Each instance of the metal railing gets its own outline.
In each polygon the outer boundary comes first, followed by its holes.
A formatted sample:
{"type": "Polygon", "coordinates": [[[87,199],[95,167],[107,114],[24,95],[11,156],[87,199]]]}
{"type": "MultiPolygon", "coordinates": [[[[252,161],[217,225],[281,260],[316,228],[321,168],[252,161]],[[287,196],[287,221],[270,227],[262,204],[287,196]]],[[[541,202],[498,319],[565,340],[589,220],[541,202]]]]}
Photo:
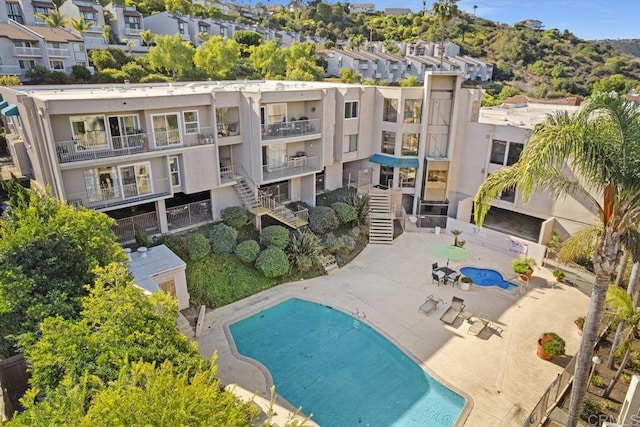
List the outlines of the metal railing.
{"type": "Polygon", "coordinates": [[[422,214],[417,216],[417,220],[416,225],[420,228],[436,228],[434,227],[446,228],[448,216],[440,215],[428,215],[422,214]]]}
{"type": "Polygon", "coordinates": [[[125,27],[124,31],[125,35],[140,35],[140,34],[142,30],[138,28],[127,28],[125,27]]]}
{"type": "Polygon", "coordinates": [[[64,58],[70,57],[70,50],[68,49],[54,48],[47,48],[47,54],[51,57],[66,57],[64,58]]]}
{"type": "Polygon", "coordinates": [[[38,47],[16,47],[18,46],[14,47],[16,56],[42,56],[42,49],[38,47]]]}
{"type": "Polygon", "coordinates": [[[220,179],[221,183],[228,183],[234,181],[235,179],[236,174],[234,165],[232,165],[228,166],[220,167],[220,179]]]}
{"type": "Polygon", "coordinates": [[[240,122],[218,122],[216,127],[217,129],[217,135],[220,137],[235,136],[240,135],[240,122]]]}
{"type": "Polygon", "coordinates": [[[304,223],[308,223],[309,216],[308,215],[308,209],[305,208],[294,211],[290,209],[278,202],[271,196],[261,191],[259,191],[258,197],[259,205],[279,215],[287,220],[289,224],[297,228],[298,224],[304,223]]]}
{"type": "Polygon", "coordinates": [[[524,427],[538,426],[547,415],[548,411],[553,407],[563,394],[566,388],[572,380],[576,361],[576,357],[573,357],[569,362],[565,369],[560,373],[543,394],[536,406],[532,411],[523,424],[524,427]]]}
{"type": "Polygon", "coordinates": [[[171,194],[171,189],[168,178],[164,178],[154,180],[146,185],[140,184],[130,184],[122,185],[116,184],[110,188],[88,189],[83,192],[70,194],[66,196],[70,204],[98,209],[128,204],[141,201],[152,199],[171,194]],[[144,187],[148,187],[149,191],[142,192],[144,187]]]}
{"type": "Polygon", "coordinates": [[[156,151],[181,147],[186,147],[213,144],[215,140],[211,128],[201,128],[198,133],[186,134],[176,140],[174,135],[178,135],[178,130],[170,131],[162,131],[154,134],[140,133],[109,137],[104,131],[92,138],[85,137],[70,141],[63,141],[55,143],[59,163],[65,163],[111,157],[123,156],[148,151],[156,151]],[[153,142],[153,136],[157,137],[156,141],[177,141],[176,143],[156,145],[150,143],[150,137],[153,142]],[[170,139],[169,132],[175,132],[170,139]]]}
{"type": "Polygon", "coordinates": [[[313,157],[302,156],[291,158],[283,164],[279,166],[263,166],[263,180],[271,180],[306,173],[311,173],[321,169],[320,161],[320,157],[316,156],[313,157]]]}
{"type": "Polygon", "coordinates": [[[147,236],[160,233],[160,229],[156,211],[125,218],[117,219],[116,223],[113,227],[113,230],[116,235],[118,242],[123,243],[129,242],[135,240],[135,230],[134,225],[147,236]]]}
{"type": "Polygon", "coordinates": [[[595,280],[595,274],[577,263],[571,262],[563,262],[557,259],[557,254],[549,249],[548,248],[543,261],[543,266],[553,269],[561,269],[564,273],[564,282],[575,287],[588,296],[590,296],[592,291],[595,280]]]}
{"type": "Polygon", "coordinates": [[[320,119],[310,119],[306,120],[302,120],[283,122],[272,123],[262,126],[262,140],[269,140],[285,138],[289,138],[320,133],[320,119]]]}
{"type": "Polygon", "coordinates": [[[193,225],[211,221],[213,219],[211,209],[211,199],[200,201],[187,204],[166,209],[168,230],[173,230],[193,225]]]}

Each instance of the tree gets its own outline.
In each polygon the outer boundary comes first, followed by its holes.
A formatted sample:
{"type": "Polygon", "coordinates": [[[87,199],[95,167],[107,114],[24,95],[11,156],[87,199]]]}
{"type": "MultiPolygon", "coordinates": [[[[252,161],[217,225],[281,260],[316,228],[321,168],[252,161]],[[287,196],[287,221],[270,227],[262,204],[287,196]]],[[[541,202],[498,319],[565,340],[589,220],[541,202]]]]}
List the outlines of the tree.
{"type": "Polygon", "coordinates": [[[207,72],[207,73],[213,80],[222,80],[234,78],[234,73],[240,52],[240,45],[234,40],[228,40],[221,36],[212,36],[199,47],[196,50],[194,58],[195,66],[207,72]]]}
{"type": "MultiPolygon", "coordinates": [[[[614,338],[612,342],[610,352],[606,364],[609,369],[613,369],[615,364],[615,355],[621,345],[625,331],[628,327],[627,319],[624,318],[619,321],[614,338]]],[[[638,288],[640,272],[640,261],[634,260],[629,281],[627,288],[627,294],[632,300],[637,302],[638,296],[638,288]]],[[[616,286],[620,286],[617,278],[623,276],[619,269],[618,276],[616,279],[616,286]]],[[[624,259],[629,251],[625,251],[624,259]]],[[[634,308],[638,304],[632,304],[634,308]]],[[[622,266],[623,262],[621,261],[620,265],[622,266]]]]}
{"type": "Polygon", "coordinates": [[[341,69],[340,70],[340,81],[343,83],[359,83],[361,79],[361,76],[352,69],[350,68],[343,68],[341,69]]]}
{"type": "Polygon", "coordinates": [[[633,86],[633,82],[626,80],[624,76],[620,74],[614,74],[614,75],[600,79],[593,84],[593,92],[600,92],[624,94],[633,86]]]}
{"type": "Polygon", "coordinates": [[[575,427],[578,421],[587,384],[592,354],[603,311],[607,289],[621,257],[623,244],[640,240],[638,233],[632,225],[638,224],[640,190],[639,165],[630,159],[637,159],[640,155],[640,113],[636,105],[620,97],[600,93],[593,96],[585,102],[579,111],[571,115],[566,112],[557,112],[535,129],[519,160],[513,165],[491,174],[478,190],[475,197],[475,222],[481,227],[491,202],[505,189],[517,188],[526,202],[535,190],[544,189],[559,197],[568,194],[576,194],[590,202],[602,225],[593,257],[595,278],[580,348],[578,352],[572,390],[568,426],[575,427]],[[573,175],[567,173],[567,165],[573,175]]]}
{"type": "Polygon", "coordinates": [[[294,42],[290,48],[286,49],[286,80],[302,80],[306,81],[321,80],[324,76],[324,70],[315,63],[315,45],[309,42],[301,43],[294,42]]]}
{"type": "Polygon", "coordinates": [[[158,71],[164,71],[169,73],[173,76],[174,80],[182,73],[192,70],[194,66],[193,61],[195,53],[195,49],[190,43],[184,42],[179,34],[174,35],[157,35],[154,40],[155,45],[149,49],[147,59],[151,68],[158,71]]]}
{"type": "Polygon", "coordinates": [[[164,0],[164,6],[166,11],[174,13],[179,13],[183,15],[189,15],[191,11],[191,2],[187,0],[164,0]]]}
{"type": "Polygon", "coordinates": [[[87,374],[105,383],[117,379],[119,370],[129,361],[161,362],[171,361],[176,368],[181,370],[196,369],[206,363],[199,355],[196,345],[187,340],[175,327],[177,315],[177,300],[168,294],[159,291],[147,297],[140,288],[133,286],[133,278],[128,274],[126,264],[120,262],[97,268],[94,284],[89,293],[83,300],[79,319],[65,319],[59,316],[46,318],[40,325],[41,334],[39,338],[30,336],[20,339],[20,346],[28,361],[32,375],[30,381],[31,386],[46,391],[55,389],[65,376],[69,376],[77,384],[87,374]]]}
{"type": "Polygon", "coordinates": [[[67,20],[62,13],[57,10],[52,10],[45,14],[41,14],[39,13],[35,15],[41,19],[44,23],[50,27],[55,28],[59,28],[65,26],[67,22],[67,20]]]}
{"type": "Polygon", "coordinates": [[[258,46],[262,41],[262,35],[253,31],[243,30],[239,30],[234,33],[233,38],[237,43],[246,47],[253,46],[258,46]]]}
{"type": "Polygon", "coordinates": [[[407,77],[406,78],[399,81],[399,86],[404,87],[411,87],[420,86],[420,83],[417,76],[413,75],[411,75],[407,77]]]}
{"type": "Polygon", "coordinates": [[[440,47],[440,68],[442,68],[443,59],[444,57],[444,41],[446,32],[446,28],[449,22],[454,18],[459,15],[460,12],[457,6],[458,0],[439,0],[433,4],[433,15],[438,22],[441,28],[440,47]]]}
{"type": "Polygon", "coordinates": [[[150,31],[152,30],[145,29],[140,32],[140,36],[144,46],[150,46],[155,43],[154,42],[155,38],[155,34],[150,31]]]}
{"type": "Polygon", "coordinates": [[[100,49],[93,49],[89,55],[91,63],[99,70],[107,69],[116,67],[116,61],[112,54],[108,50],[100,49]]]}
{"type": "Polygon", "coordinates": [[[85,22],[84,18],[83,17],[80,17],[76,18],[71,18],[69,21],[73,29],[79,33],[80,35],[84,35],[87,31],[88,32],[92,24],[88,22],[85,22]]]}
{"type": "Polygon", "coordinates": [[[91,283],[95,277],[93,270],[114,261],[123,261],[126,256],[116,241],[112,228],[114,221],[107,216],[94,210],[69,206],[46,193],[22,188],[15,179],[6,185],[9,196],[9,210],[0,219],[0,321],[0,356],[7,357],[13,353],[18,335],[36,333],[40,321],[51,316],[76,317],[80,310],[80,299],[87,294],[86,284],[91,283]]]}
{"type": "Polygon", "coordinates": [[[108,24],[99,24],[99,25],[103,30],[103,37],[106,43],[109,44],[111,40],[111,26],[108,24]]]}
{"type": "Polygon", "coordinates": [[[266,79],[283,79],[286,73],[287,66],[286,61],[286,55],[284,50],[278,47],[278,41],[274,40],[264,42],[258,46],[250,46],[250,52],[249,61],[252,67],[266,79]]]}

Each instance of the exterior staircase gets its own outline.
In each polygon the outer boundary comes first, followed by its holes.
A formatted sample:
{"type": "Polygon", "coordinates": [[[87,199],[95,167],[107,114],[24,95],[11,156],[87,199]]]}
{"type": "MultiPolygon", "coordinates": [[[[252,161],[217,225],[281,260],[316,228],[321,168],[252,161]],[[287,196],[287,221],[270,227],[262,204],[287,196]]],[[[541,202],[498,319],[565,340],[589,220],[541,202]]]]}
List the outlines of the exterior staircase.
{"type": "Polygon", "coordinates": [[[235,180],[234,188],[241,198],[244,206],[249,212],[257,216],[268,215],[293,229],[297,229],[308,224],[308,213],[306,209],[295,212],[277,201],[267,194],[259,191],[257,197],[244,176],[236,175],[235,180]]]}
{"type": "Polygon", "coordinates": [[[373,191],[369,193],[370,198],[369,233],[369,243],[376,244],[392,244],[394,228],[393,221],[394,216],[392,208],[391,199],[390,195],[388,191],[373,191]]]}

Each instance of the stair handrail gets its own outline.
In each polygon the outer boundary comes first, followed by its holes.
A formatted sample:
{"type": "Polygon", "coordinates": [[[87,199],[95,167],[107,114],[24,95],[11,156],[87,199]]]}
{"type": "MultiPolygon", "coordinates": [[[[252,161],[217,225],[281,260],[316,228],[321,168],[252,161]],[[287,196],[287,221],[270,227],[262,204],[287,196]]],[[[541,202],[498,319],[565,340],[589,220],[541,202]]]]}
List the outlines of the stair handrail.
{"type": "Polygon", "coordinates": [[[240,171],[240,175],[249,181],[250,181],[253,187],[253,189],[257,189],[259,188],[257,183],[255,182],[251,176],[245,169],[243,164],[240,164],[239,167],[240,171]]]}

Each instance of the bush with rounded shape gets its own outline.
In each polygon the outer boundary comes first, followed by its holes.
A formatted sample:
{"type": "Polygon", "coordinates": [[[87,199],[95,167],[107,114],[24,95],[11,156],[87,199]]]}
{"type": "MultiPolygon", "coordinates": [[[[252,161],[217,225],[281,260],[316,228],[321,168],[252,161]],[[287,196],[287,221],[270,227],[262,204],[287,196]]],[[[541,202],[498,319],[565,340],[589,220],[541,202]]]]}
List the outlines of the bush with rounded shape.
{"type": "Polygon", "coordinates": [[[211,246],[209,241],[205,235],[201,233],[192,233],[187,239],[188,248],[189,256],[191,260],[196,261],[200,260],[206,257],[209,253],[211,249],[211,246]]]}
{"type": "Polygon", "coordinates": [[[164,244],[184,261],[189,260],[189,247],[186,239],[181,236],[175,235],[167,235],[162,238],[162,243],[164,244]]]}
{"type": "Polygon", "coordinates": [[[289,261],[287,255],[282,249],[273,246],[262,251],[256,260],[255,267],[266,277],[273,278],[282,276],[288,273],[289,269],[289,261]]]}
{"type": "Polygon", "coordinates": [[[246,211],[243,207],[239,206],[233,206],[222,209],[221,214],[222,220],[225,224],[238,230],[248,223],[249,219],[246,211]]]}
{"type": "Polygon", "coordinates": [[[315,234],[324,234],[338,227],[339,223],[336,213],[332,208],[324,206],[317,206],[309,209],[309,227],[315,234]]]}
{"type": "Polygon", "coordinates": [[[224,224],[216,224],[213,228],[210,234],[211,245],[214,252],[218,254],[228,254],[232,253],[236,245],[237,233],[235,229],[224,224]]]}
{"type": "Polygon", "coordinates": [[[265,227],[260,234],[260,242],[262,246],[267,247],[273,246],[282,249],[286,248],[289,243],[290,239],[289,232],[285,227],[277,225],[265,227]]]}
{"type": "Polygon", "coordinates": [[[533,268],[536,264],[534,259],[526,257],[524,258],[517,258],[513,261],[512,266],[514,272],[518,274],[525,275],[530,275],[534,272],[533,268]]]}
{"type": "Polygon", "coordinates": [[[565,355],[565,342],[560,336],[555,333],[551,332],[544,332],[542,340],[542,346],[545,352],[550,355],[554,356],[565,355]]]}
{"type": "Polygon", "coordinates": [[[260,252],[260,246],[257,241],[253,240],[247,240],[242,242],[237,245],[234,251],[240,260],[246,263],[253,263],[256,259],[260,252]]]}
{"type": "Polygon", "coordinates": [[[342,202],[336,202],[331,205],[331,207],[335,212],[340,223],[342,224],[349,223],[357,219],[357,214],[356,209],[352,206],[346,203],[342,202]]]}

